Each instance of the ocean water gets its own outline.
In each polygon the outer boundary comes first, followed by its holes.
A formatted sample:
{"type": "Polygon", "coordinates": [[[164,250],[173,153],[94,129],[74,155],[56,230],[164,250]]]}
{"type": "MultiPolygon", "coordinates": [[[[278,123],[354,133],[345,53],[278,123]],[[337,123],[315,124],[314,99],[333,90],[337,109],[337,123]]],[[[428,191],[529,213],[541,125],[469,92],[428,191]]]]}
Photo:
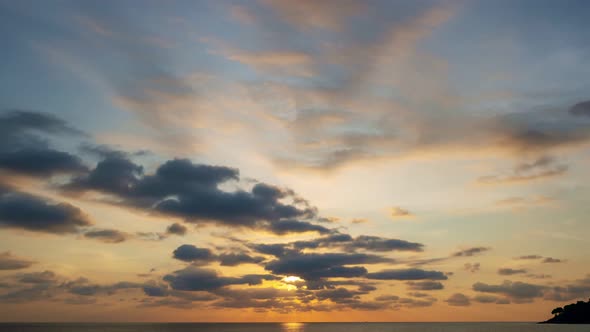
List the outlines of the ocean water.
{"type": "Polygon", "coordinates": [[[590,332],[590,325],[556,325],[525,323],[168,323],[154,324],[120,323],[106,324],[86,323],[82,324],[74,323],[65,324],[43,323],[34,324],[24,323],[0,323],[0,332],[562,332],[590,332]]]}

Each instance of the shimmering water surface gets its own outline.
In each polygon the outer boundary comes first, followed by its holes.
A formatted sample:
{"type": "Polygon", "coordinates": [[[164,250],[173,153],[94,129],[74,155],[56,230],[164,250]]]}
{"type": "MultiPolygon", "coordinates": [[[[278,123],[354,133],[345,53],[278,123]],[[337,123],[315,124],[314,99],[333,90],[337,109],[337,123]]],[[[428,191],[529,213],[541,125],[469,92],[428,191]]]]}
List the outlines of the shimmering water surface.
{"type": "Polygon", "coordinates": [[[92,324],[88,323],[80,324],[0,324],[0,332],[556,332],[560,331],[573,332],[590,332],[590,325],[542,325],[531,323],[259,323],[184,323],[162,324],[137,324],[133,323],[119,324],[92,324]]]}

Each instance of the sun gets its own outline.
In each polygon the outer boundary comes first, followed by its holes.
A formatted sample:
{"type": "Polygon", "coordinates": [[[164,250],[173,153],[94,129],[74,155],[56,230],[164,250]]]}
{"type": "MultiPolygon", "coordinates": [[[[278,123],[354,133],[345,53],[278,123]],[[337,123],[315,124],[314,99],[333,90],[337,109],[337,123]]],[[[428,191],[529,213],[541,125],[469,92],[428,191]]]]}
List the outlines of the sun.
{"type": "Polygon", "coordinates": [[[304,281],[303,279],[297,276],[287,276],[282,279],[283,282],[288,283],[295,283],[304,281]]]}

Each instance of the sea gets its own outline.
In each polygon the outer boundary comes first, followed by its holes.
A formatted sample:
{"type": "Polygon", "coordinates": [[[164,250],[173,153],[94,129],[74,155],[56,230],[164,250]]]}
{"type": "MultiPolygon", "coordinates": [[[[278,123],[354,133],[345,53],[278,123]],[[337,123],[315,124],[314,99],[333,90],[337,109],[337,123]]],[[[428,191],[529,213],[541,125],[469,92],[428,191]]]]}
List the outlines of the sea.
{"type": "Polygon", "coordinates": [[[473,323],[468,323],[0,323],[0,332],[590,332],[590,325],[563,325],[524,323],[473,323]]]}

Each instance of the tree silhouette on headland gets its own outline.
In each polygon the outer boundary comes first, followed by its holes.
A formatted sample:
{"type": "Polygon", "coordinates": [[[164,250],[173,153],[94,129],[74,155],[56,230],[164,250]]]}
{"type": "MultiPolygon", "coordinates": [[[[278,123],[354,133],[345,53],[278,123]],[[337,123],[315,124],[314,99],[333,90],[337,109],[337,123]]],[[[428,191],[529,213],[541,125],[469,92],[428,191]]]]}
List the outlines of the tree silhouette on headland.
{"type": "Polygon", "coordinates": [[[588,302],[580,301],[576,303],[569,304],[563,307],[554,308],[551,313],[554,317],[542,323],[550,323],[573,324],[590,324],[590,299],[588,302]]]}

